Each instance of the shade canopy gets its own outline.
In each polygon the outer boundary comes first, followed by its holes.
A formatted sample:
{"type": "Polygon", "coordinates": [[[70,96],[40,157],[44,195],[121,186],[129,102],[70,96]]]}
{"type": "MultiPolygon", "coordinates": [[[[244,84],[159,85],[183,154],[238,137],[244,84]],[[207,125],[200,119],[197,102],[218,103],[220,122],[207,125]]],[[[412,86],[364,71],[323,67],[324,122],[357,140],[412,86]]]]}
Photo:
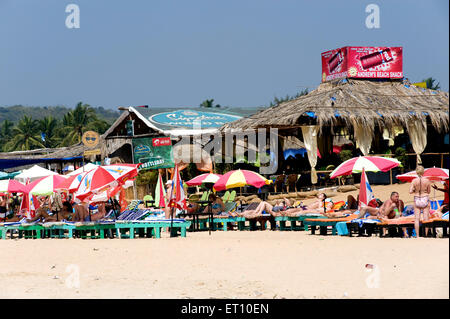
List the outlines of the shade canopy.
{"type": "Polygon", "coordinates": [[[36,181],[37,180],[43,177],[44,177],[52,175],[58,175],[58,173],[52,171],[44,168],[37,165],[34,165],[34,166],[30,168],[25,170],[21,173],[15,176],[14,179],[19,181],[23,183],[36,181]]]}
{"type": "Polygon", "coordinates": [[[88,163],[83,166],[77,169],[72,172],[67,174],[69,176],[77,175],[83,173],[85,173],[89,171],[98,167],[100,166],[95,164],[89,163],[88,163]]]}
{"type": "Polygon", "coordinates": [[[203,184],[212,183],[216,183],[222,175],[220,174],[205,173],[195,177],[185,183],[189,186],[198,186],[203,184]]]}
{"type": "Polygon", "coordinates": [[[385,157],[373,156],[359,156],[346,161],[342,163],[330,174],[330,178],[335,178],[340,176],[349,175],[355,173],[361,173],[363,169],[367,172],[378,172],[380,171],[385,172],[400,165],[400,162],[396,159],[389,158],[385,157]]]}
{"type": "Polygon", "coordinates": [[[261,175],[255,172],[247,170],[240,170],[236,170],[230,171],[223,175],[214,185],[214,189],[218,191],[233,188],[247,186],[252,186],[258,188],[260,188],[271,183],[272,182],[261,175]]]}
{"type": "Polygon", "coordinates": [[[15,192],[19,193],[23,193],[25,190],[25,185],[15,180],[14,180],[8,179],[10,180],[0,180],[0,192],[3,193],[15,193],[15,192]]]}

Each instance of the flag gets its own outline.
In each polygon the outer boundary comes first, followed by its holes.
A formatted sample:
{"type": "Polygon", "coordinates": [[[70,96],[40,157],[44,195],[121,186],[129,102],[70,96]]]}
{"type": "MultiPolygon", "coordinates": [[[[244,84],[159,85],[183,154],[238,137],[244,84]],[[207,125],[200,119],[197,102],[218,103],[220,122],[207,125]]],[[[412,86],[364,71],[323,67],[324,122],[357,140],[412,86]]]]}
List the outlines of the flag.
{"type": "Polygon", "coordinates": [[[360,208],[363,207],[368,206],[369,202],[375,198],[371,187],[368,181],[364,168],[362,168],[361,179],[359,195],[359,204],[360,208]]]}
{"type": "Polygon", "coordinates": [[[175,169],[172,181],[172,187],[171,194],[169,202],[169,207],[173,207],[177,208],[181,210],[185,210],[187,209],[186,198],[184,192],[183,184],[180,175],[178,165],[175,165],[175,169]]]}
{"type": "Polygon", "coordinates": [[[158,207],[162,208],[166,207],[165,198],[166,194],[163,183],[161,173],[158,174],[158,179],[155,191],[155,206],[158,207]]]}

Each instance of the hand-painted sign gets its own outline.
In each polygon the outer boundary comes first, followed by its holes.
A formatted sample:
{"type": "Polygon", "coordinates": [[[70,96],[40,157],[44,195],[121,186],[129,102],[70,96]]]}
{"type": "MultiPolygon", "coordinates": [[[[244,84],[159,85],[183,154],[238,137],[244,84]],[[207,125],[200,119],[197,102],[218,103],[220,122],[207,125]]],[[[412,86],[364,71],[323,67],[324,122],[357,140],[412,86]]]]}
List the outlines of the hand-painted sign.
{"type": "Polygon", "coordinates": [[[133,148],[133,159],[135,164],[139,163],[143,163],[140,167],[140,169],[150,169],[169,168],[174,167],[174,159],[173,155],[172,144],[170,138],[164,137],[160,137],[156,138],[136,138],[132,140],[133,148]]]}
{"type": "Polygon", "coordinates": [[[231,122],[242,118],[238,116],[221,113],[205,112],[189,110],[180,110],[173,112],[160,113],[149,117],[150,120],[156,123],[161,124],[173,126],[182,127],[193,128],[194,126],[198,126],[202,128],[207,128],[220,127],[226,123],[231,122]]]}

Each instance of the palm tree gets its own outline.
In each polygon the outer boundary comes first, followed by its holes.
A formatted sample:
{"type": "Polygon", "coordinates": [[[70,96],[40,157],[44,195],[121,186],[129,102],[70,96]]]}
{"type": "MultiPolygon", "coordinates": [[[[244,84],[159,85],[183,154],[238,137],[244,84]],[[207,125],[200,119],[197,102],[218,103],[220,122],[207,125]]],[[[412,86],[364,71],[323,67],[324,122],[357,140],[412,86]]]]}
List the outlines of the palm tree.
{"type": "Polygon", "coordinates": [[[0,128],[0,144],[1,142],[0,150],[4,151],[4,145],[11,139],[12,133],[12,129],[14,125],[14,123],[6,119],[5,119],[2,124],[0,128]]]}
{"type": "Polygon", "coordinates": [[[285,95],[287,96],[283,98],[279,98],[275,96],[273,101],[271,103],[270,101],[269,107],[272,107],[280,104],[284,102],[293,100],[301,96],[309,94],[308,89],[304,89],[293,96],[285,95]]]}
{"type": "Polygon", "coordinates": [[[57,146],[59,139],[56,133],[57,133],[58,127],[58,123],[57,119],[56,119],[51,116],[39,120],[38,125],[39,129],[41,133],[41,139],[42,139],[42,134],[44,138],[43,143],[47,148],[52,148],[56,146],[57,146]]]}
{"type": "Polygon", "coordinates": [[[430,77],[423,80],[422,81],[422,82],[426,82],[427,89],[438,90],[440,89],[440,83],[435,84],[436,81],[437,80],[431,77],[430,77]]]}
{"type": "Polygon", "coordinates": [[[64,115],[63,120],[63,126],[59,131],[60,135],[64,135],[65,136],[62,141],[62,145],[66,145],[66,146],[75,144],[80,143],[83,133],[88,129],[88,125],[92,122],[97,120],[95,112],[90,106],[90,105],[79,102],[74,110],[70,111],[64,115]]]}
{"type": "MultiPolygon", "coordinates": [[[[200,106],[201,107],[210,108],[214,107],[214,99],[207,99],[201,103],[200,106]]],[[[218,104],[216,104],[215,107],[220,107],[220,105],[218,104]]]]}
{"type": "Polygon", "coordinates": [[[28,150],[40,147],[44,147],[40,140],[38,125],[37,121],[33,119],[29,116],[24,115],[21,120],[17,124],[17,126],[13,128],[12,133],[13,133],[13,137],[10,141],[5,144],[5,149],[9,151],[20,150],[28,150]]]}

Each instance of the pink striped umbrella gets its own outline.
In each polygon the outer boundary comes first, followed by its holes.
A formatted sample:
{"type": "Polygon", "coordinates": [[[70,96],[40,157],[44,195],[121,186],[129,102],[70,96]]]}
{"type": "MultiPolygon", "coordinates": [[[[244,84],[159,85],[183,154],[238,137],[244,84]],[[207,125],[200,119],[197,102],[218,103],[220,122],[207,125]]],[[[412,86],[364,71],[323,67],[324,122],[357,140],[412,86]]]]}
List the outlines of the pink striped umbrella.
{"type": "Polygon", "coordinates": [[[367,172],[378,172],[380,171],[385,172],[400,165],[400,162],[396,159],[384,157],[374,156],[359,156],[346,161],[342,163],[330,174],[330,178],[335,178],[340,176],[349,175],[356,173],[361,173],[363,168],[367,172]]]}
{"type": "Polygon", "coordinates": [[[9,180],[0,180],[0,192],[3,193],[15,193],[15,192],[19,193],[23,193],[25,190],[25,185],[15,180],[7,179],[9,180]]]}
{"type": "Polygon", "coordinates": [[[204,173],[206,174],[202,174],[186,182],[187,185],[190,186],[197,186],[208,183],[216,183],[222,175],[220,174],[204,173]]]}
{"type": "Polygon", "coordinates": [[[25,192],[31,195],[50,195],[57,191],[57,186],[58,187],[60,183],[64,182],[66,178],[62,175],[49,175],[51,176],[43,177],[25,186],[25,192]]]}
{"type": "MultiPolygon", "coordinates": [[[[441,181],[449,178],[449,171],[448,169],[438,168],[433,167],[433,168],[426,168],[423,176],[426,177],[430,180],[435,181],[441,181]]],[[[403,182],[410,182],[414,179],[418,177],[417,173],[415,171],[412,171],[402,174],[396,176],[397,179],[403,182]]]]}

